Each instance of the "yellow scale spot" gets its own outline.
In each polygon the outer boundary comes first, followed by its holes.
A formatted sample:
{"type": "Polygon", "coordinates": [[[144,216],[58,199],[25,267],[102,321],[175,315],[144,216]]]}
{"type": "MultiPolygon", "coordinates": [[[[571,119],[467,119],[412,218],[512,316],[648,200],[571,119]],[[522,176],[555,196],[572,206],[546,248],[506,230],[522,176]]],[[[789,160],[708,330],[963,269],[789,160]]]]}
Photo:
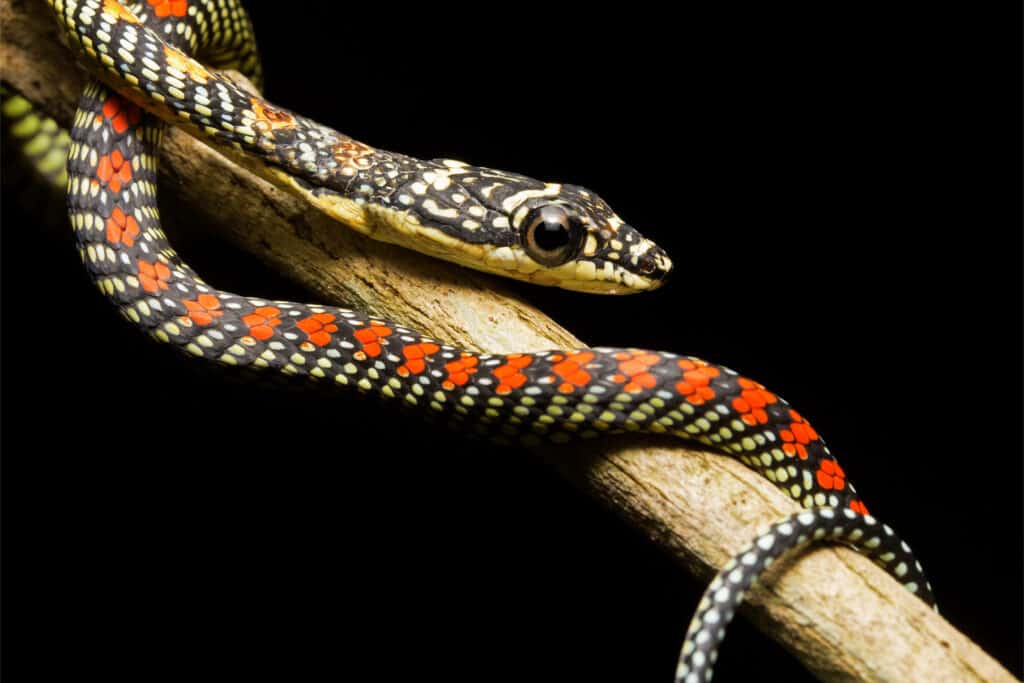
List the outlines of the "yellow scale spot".
{"type": "Polygon", "coordinates": [[[389,398],[394,398],[395,394],[391,387],[385,384],[380,390],[382,395],[389,398]]]}
{"type": "Polygon", "coordinates": [[[370,381],[365,378],[361,378],[357,384],[359,388],[367,391],[371,389],[372,385],[370,381]]]}
{"type": "Polygon", "coordinates": [[[303,365],[305,362],[305,357],[297,353],[291,354],[290,360],[297,365],[303,365]]]}
{"type": "Polygon", "coordinates": [[[335,381],[339,384],[343,385],[347,385],[349,380],[345,375],[341,374],[337,374],[335,377],[335,381]]]}
{"type": "Polygon", "coordinates": [[[237,360],[232,356],[224,352],[218,359],[218,361],[228,365],[237,365],[237,360]]]}
{"type": "Polygon", "coordinates": [[[188,352],[194,355],[202,357],[203,353],[202,349],[193,343],[189,343],[185,348],[188,352]]]}

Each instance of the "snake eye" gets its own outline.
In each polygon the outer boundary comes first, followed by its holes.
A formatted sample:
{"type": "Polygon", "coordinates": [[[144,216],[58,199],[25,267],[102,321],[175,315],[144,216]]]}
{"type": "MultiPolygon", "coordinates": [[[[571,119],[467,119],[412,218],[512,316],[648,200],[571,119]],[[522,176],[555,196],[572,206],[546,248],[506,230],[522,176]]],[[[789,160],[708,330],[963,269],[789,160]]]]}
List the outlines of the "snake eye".
{"type": "Polygon", "coordinates": [[[562,207],[554,204],[549,204],[530,211],[524,223],[523,243],[529,255],[537,262],[547,266],[555,266],[563,264],[575,256],[584,233],[583,226],[562,207]]]}

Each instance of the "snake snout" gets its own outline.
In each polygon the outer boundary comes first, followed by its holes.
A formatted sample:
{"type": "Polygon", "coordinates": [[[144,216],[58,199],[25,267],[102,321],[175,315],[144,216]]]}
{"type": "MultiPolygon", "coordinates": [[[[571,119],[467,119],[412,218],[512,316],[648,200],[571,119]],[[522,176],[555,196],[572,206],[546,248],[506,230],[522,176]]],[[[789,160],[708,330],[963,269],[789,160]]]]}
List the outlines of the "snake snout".
{"type": "Polygon", "coordinates": [[[661,247],[654,245],[639,258],[636,268],[639,274],[651,281],[651,289],[659,287],[666,282],[673,268],[673,264],[667,253],[661,247]]]}

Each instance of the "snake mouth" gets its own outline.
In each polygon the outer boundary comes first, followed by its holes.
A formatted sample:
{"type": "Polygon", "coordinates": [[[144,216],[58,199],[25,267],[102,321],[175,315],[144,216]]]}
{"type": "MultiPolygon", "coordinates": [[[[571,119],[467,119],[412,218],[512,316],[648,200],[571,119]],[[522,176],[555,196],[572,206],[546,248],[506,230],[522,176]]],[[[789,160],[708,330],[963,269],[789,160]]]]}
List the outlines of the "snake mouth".
{"type": "Polygon", "coordinates": [[[627,269],[621,265],[608,260],[585,261],[577,262],[566,269],[538,270],[525,276],[519,275],[512,275],[536,284],[592,294],[625,295],[655,290],[664,284],[673,266],[664,251],[656,260],[652,259],[653,266],[644,274],[638,269],[627,269]]]}

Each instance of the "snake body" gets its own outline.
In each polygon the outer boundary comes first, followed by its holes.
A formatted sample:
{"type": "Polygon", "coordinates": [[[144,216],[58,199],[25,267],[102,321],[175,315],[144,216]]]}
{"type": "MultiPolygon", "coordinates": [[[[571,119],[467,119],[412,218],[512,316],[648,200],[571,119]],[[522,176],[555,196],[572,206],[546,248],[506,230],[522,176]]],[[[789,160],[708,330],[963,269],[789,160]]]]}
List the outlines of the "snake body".
{"type": "Polygon", "coordinates": [[[422,161],[370,147],[254,96],[186,54],[201,54],[214,67],[233,67],[258,81],[260,71],[248,18],[234,2],[207,0],[151,0],[128,8],[113,0],[48,0],[71,41],[98,79],[86,86],[75,117],[67,169],[69,215],[81,257],[94,283],[128,320],[156,340],[196,357],[226,365],[276,372],[377,395],[435,413],[504,443],[532,445],[627,431],[667,434],[699,442],[741,459],[807,509],[773,526],[727,566],[705,594],[683,646],[677,680],[707,681],[726,625],[750,584],[783,551],[820,539],[844,542],[867,554],[926,602],[933,603],[930,587],[906,543],[872,517],[815,429],[780,397],[728,368],[688,356],[637,349],[591,348],[512,354],[471,353],[434,340],[394,322],[345,308],[259,299],[222,291],[207,285],[174,251],[160,227],[155,171],[162,124],[143,107],[228,151],[233,157],[364,233],[470,266],[534,282],[596,292],[635,291],[659,286],[672,265],[662,250],[623,221],[593,192],[448,160],[422,161]]]}

